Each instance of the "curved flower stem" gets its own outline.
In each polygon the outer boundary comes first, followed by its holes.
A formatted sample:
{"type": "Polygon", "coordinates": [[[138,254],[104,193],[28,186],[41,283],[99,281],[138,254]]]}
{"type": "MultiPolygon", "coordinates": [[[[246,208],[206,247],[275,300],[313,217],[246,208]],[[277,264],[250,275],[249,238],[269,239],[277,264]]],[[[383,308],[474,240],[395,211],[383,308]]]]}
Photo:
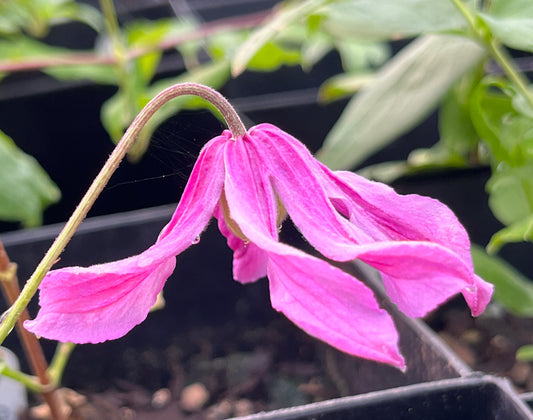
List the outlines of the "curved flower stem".
{"type": "Polygon", "coordinates": [[[514,67],[512,59],[498,40],[489,31],[484,28],[480,27],[477,23],[476,17],[461,0],[451,0],[454,5],[467,21],[477,40],[484,44],[492,56],[498,63],[506,75],[514,84],[527,101],[533,108],[533,95],[528,87],[529,82],[519,70],[514,67]]]}
{"type": "Polygon", "coordinates": [[[210,102],[220,111],[235,139],[246,135],[246,130],[242,122],[234,109],[220,93],[206,86],[194,83],[182,83],[170,87],[163,91],[149,102],[138,115],[128,129],[108,159],[58,236],[25,285],[16,301],[7,312],[0,326],[0,345],[13,328],[18,318],[36,292],[40,283],[57,259],[72,237],[123,158],[146,123],[158,109],[170,100],[179,96],[188,95],[196,95],[210,102]]]}

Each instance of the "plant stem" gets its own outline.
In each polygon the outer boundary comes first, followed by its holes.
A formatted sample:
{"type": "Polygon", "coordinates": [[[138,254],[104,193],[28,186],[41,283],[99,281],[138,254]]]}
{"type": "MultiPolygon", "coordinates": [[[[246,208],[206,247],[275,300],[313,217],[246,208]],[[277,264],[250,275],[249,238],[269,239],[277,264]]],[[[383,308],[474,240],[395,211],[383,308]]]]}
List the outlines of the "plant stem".
{"type": "Polygon", "coordinates": [[[100,0],[100,4],[104,17],[107,33],[111,42],[112,48],[112,53],[115,58],[115,68],[118,79],[119,89],[125,96],[126,117],[128,121],[132,119],[136,109],[135,104],[135,98],[133,90],[133,86],[134,80],[131,76],[130,61],[126,53],[126,47],[123,41],[122,35],[118,21],[114,5],[112,0],[100,0]]]}
{"type": "Polygon", "coordinates": [[[476,17],[461,0],[451,0],[457,9],[467,21],[477,40],[486,46],[491,55],[500,66],[506,75],[517,88],[533,109],[533,93],[528,89],[529,82],[525,76],[513,65],[513,60],[499,41],[488,31],[484,28],[481,28],[477,23],[476,17]]]}
{"type": "Polygon", "coordinates": [[[58,343],[54,356],[50,364],[48,371],[51,380],[53,384],[58,385],[61,383],[62,376],[67,362],[71,354],[75,347],[75,344],[66,342],[67,343],[58,343]]]}
{"type": "Polygon", "coordinates": [[[13,379],[22,384],[28,389],[33,392],[39,393],[42,392],[42,384],[38,383],[35,377],[26,374],[10,367],[4,361],[0,359],[0,374],[7,377],[13,379]]]}
{"type": "Polygon", "coordinates": [[[0,326],[0,345],[12,329],[16,321],[36,292],[41,281],[56,261],[63,250],[105,186],[123,158],[146,123],[158,109],[171,99],[184,95],[196,95],[212,103],[220,111],[235,139],[246,135],[246,129],[236,112],[226,99],[218,92],[206,86],[194,83],[182,83],[167,88],[149,102],[138,115],[128,129],[108,159],[58,236],[26,283],[19,296],[7,313],[0,326]]]}
{"type": "MultiPolygon", "coordinates": [[[[52,383],[49,375],[47,371],[47,363],[43,352],[39,342],[35,335],[24,329],[23,324],[29,317],[27,310],[25,308],[21,313],[17,320],[17,330],[24,352],[33,372],[38,379],[42,389],[36,391],[41,393],[45,401],[49,407],[53,418],[57,420],[64,419],[63,413],[59,399],[53,389],[47,389],[52,383]]],[[[1,241],[0,242],[0,286],[5,299],[12,306],[20,294],[20,290],[16,273],[16,264],[12,263],[9,258],[1,241]]]]}

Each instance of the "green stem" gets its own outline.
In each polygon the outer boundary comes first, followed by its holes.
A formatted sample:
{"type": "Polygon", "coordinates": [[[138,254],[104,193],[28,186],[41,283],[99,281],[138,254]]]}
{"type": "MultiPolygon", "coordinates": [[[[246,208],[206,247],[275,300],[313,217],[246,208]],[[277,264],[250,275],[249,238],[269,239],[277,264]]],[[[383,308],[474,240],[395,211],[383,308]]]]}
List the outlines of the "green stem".
{"type": "Polygon", "coordinates": [[[58,343],[55,353],[49,367],[48,372],[50,378],[52,382],[55,386],[60,385],[63,374],[65,368],[70,356],[76,345],[73,343],[67,343],[58,343]]]}
{"type": "Polygon", "coordinates": [[[504,72],[530,104],[533,108],[533,93],[528,89],[529,82],[525,76],[520,71],[514,67],[512,58],[498,40],[486,29],[480,27],[477,23],[476,17],[461,0],[451,0],[457,9],[467,21],[477,40],[486,46],[491,55],[498,63],[504,72]]]}
{"type": "Polygon", "coordinates": [[[12,368],[6,364],[4,360],[0,360],[0,374],[7,377],[13,379],[22,384],[28,389],[33,392],[38,393],[43,393],[43,386],[37,381],[36,377],[29,375],[12,368]]]}
{"type": "Polygon", "coordinates": [[[246,130],[237,113],[225,98],[218,92],[206,86],[194,83],[182,83],[170,87],[163,91],[149,102],[138,115],[132,123],[108,159],[58,236],[37,267],[25,285],[16,301],[4,315],[5,317],[0,325],[0,345],[13,328],[18,318],[36,292],[41,281],[56,261],[63,250],[72,237],[123,158],[146,123],[159,108],[172,99],[184,95],[196,95],[212,103],[220,111],[235,139],[246,135],[246,130]]]}
{"type": "Polygon", "coordinates": [[[119,89],[123,92],[126,97],[125,103],[127,108],[127,119],[130,120],[133,116],[135,112],[135,98],[131,86],[132,81],[130,76],[129,65],[129,60],[126,47],[123,42],[122,36],[114,5],[113,0],[100,0],[100,4],[104,17],[106,29],[108,35],[111,42],[113,55],[116,59],[115,69],[117,73],[119,89]]]}

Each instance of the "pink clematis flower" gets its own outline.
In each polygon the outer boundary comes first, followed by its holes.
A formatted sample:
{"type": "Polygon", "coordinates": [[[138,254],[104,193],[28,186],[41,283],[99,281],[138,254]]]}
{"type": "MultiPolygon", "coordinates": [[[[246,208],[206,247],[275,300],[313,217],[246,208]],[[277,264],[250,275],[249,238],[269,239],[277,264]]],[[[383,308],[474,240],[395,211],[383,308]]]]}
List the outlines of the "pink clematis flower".
{"type": "Polygon", "coordinates": [[[403,312],[412,317],[422,316],[453,295],[462,293],[475,316],[481,313],[490,300],[493,287],[474,274],[470,254],[470,242],[464,229],[450,210],[438,201],[416,195],[399,195],[386,185],[369,181],[351,172],[333,172],[316,160],[298,140],[272,125],[262,124],[250,129],[245,137],[233,139],[229,130],[208,142],[202,150],[172,219],[160,234],[155,244],[141,254],[123,260],[85,268],[73,267],[51,271],[42,282],[40,290],[40,311],[36,319],[25,323],[28,330],[46,338],[79,343],[99,342],[120,337],[144,320],[175,265],[175,257],[195,242],[213,216],[217,218],[219,228],[234,252],[233,271],[235,279],[243,283],[253,282],[264,276],[268,276],[272,305],[308,333],[347,353],[405,368],[404,361],[398,349],[398,336],[391,317],[379,307],[371,290],[354,277],[324,261],[279,241],[278,234],[280,223],[288,215],[308,241],[326,258],[337,261],[361,260],[379,270],[389,297],[403,312]]]}

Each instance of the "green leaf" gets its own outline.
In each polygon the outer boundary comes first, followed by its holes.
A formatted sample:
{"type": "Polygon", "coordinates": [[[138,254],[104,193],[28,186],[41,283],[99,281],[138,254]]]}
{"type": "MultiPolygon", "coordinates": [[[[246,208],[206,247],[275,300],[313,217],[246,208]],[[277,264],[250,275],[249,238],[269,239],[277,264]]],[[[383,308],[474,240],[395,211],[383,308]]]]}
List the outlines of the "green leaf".
{"type": "Polygon", "coordinates": [[[506,89],[506,82],[501,79],[497,79],[490,77],[482,81],[476,88],[471,96],[470,107],[470,114],[472,122],[479,135],[487,144],[494,158],[498,161],[503,161],[510,162],[511,158],[508,151],[501,143],[501,128],[504,117],[515,113],[510,96],[503,93],[502,88],[506,89]]]}
{"type": "Polygon", "coordinates": [[[107,65],[69,65],[67,66],[55,66],[44,69],[44,72],[57,79],[65,81],[88,80],[100,84],[116,85],[118,82],[117,74],[113,66],[107,65]]]}
{"type": "Polygon", "coordinates": [[[374,80],[375,76],[372,74],[350,74],[344,73],[332,77],[326,80],[320,87],[318,95],[318,99],[320,102],[327,103],[353,95],[364,86],[374,80]]]}
{"type": "Polygon", "coordinates": [[[73,0],[4,0],[0,2],[0,33],[5,35],[26,32],[34,37],[42,37],[48,33],[49,27],[53,25],[70,21],[79,21],[90,26],[97,31],[101,30],[103,26],[103,20],[101,15],[98,10],[89,5],[77,2],[73,0]]]}
{"type": "Polygon", "coordinates": [[[493,298],[497,301],[508,311],[513,314],[520,316],[529,317],[533,317],[533,285],[530,280],[520,273],[509,264],[503,260],[495,256],[488,255],[480,246],[473,245],[471,249],[475,272],[481,277],[495,286],[493,298]]]}
{"type": "Polygon", "coordinates": [[[284,48],[277,43],[267,42],[260,48],[252,59],[248,62],[248,69],[256,71],[273,71],[284,65],[297,65],[301,60],[300,50],[294,49],[290,49],[284,48]]]}
{"type": "Polygon", "coordinates": [[[343,68],[345,72],[360,72],[381,66],[390,56],[390,49],[386,44],[382,43],[347,39],[335,42],[335,45],[339,52],[341,57],[343,68]]]}
{"type": "Polygon", "coordinates": [[[257,53],[261,50],[264,45],[268,43],[292,23],[310,15],[331,0],[306,0],[300,3],[298,2],[290,3],[284,7],[278,9],[268,22],[263,25],[251,34],[246,41],[242,44],[233,58],[232,69],[232,75],[235,77],[242,73],[257,53]]]}
{"type": "Polygon", "coordinates": [[[348,0],[334,2],[321,10],[323,27],[325,31],[342,39],[348,37],[371,40],[381,40],[396,39],[400,37],[412,37],[420,34],[456,30],[466,27],[466,21],[450,0],[348,0]]]}
{"type": "Polygon", "coordinates": [[[372,154],[385,146],[420,122],[435,108],[442,97],[456,80],[480,61],[485,52],[474,42],[456,36],[427,35],[413,41],[385,65],[373,81],[367,85],[352,99],[335,125],[329,133],[322,148],[318,153],[318,158],[333,169],[352,168],[372,154]]]}
{"type": "Polygon", "coordinates": [[[57,187],[51,180],[35,159],[19,150],[8,136],[1,132],[0,134],[0,219],[7,221],[21,221],[26,227],[36,226],[41,223],[43,210],[50,204],[59,201],[60,193],[57,187]]]}
{"type": "Polygon", "coordinates": [[[526,218],[513,223],[494,234],[491,238],[486,250],[491,254],[497,252],[504,245],[512,242],[533,241],[533,215],[531,215],[526,218]]]}
{"type": "Polygon", "coordinates": [[[518,167],[511,167],[502,163],[498,165],[498,169],[493,173],[486,186],[489,196],[489,205],[493,213],[500,221],[506,225],[510,225],[523,220],[533,213],[533,161],[528,164],[518,167]]]}
{"type": "Polygon", "coordinates": [[[530,0],[492,0],[490,9],[488,13],[478,13],[489,27],[493,35],[501,42],[515,49],[533,52],[533,2],[530,0]]]}
{"type": "Polygon", "coordinates": [[[439,110],[439,122],[440,146],[446,150],[449,155],[453,155],[462,159],[467,162],[471,154],[477,150],[478,144],[480,139],[471,120],[470,111],[470,101],[475,88],[479,82],[483,69],[474,67],[473,71],[465,75],[449,92],[444,99],[439,110]]]}
{"type": "Polygon", "coordinates": [[[533,361],[533,345],[526,345],[519,347],[516,353],[516,360],[525,362],[529,362],[533,361]]]}

